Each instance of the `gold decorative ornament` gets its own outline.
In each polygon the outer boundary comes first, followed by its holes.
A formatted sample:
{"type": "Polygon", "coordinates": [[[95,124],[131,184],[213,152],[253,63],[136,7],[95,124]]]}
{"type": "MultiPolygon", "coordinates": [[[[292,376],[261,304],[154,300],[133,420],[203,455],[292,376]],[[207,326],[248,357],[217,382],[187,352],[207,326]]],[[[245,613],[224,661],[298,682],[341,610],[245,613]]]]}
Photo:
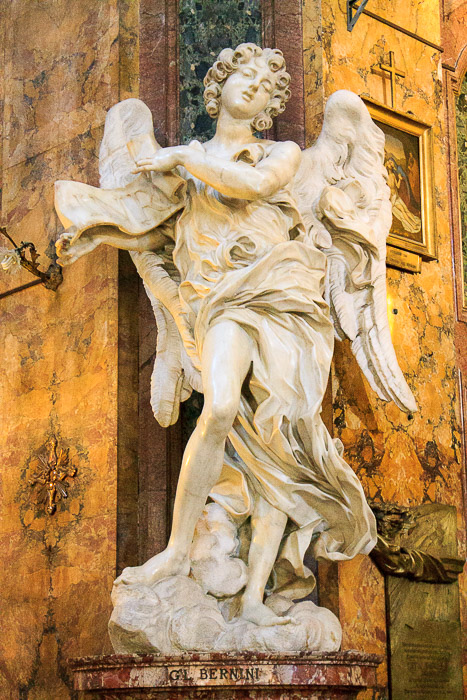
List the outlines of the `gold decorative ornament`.
{"type": "Polygon", "coordinates": [[[51,516],[56,510],[56,502],[62,499],[66,499],[68,496],[66,479],[74,477],[77,470],[74,466],[70,464],[69,455],[69,450],[62,448],[57,449],[58,443],[57,439],[54,435],[46,444],[47,452],[46,456],[41,455],[30,464],[35,470],[28,482],[30,486],[41,485],[36,491],[38,503],[45,503],[47,512],[51,516]]]}
{"type": "Polygon", "coordinates": [[[386,253],[386,265],[392,267],[415,273],[421,273],[421,256],[415,253],[410,252],[388,245],[387,244],[386,253]]]}
{"type": "Polygon", "coordinates": [[[37,261],[40,256],[32,242],[27,242],[21,241],[19,247],[4,227],[0,227],[0,234],[9,240],[13,247],[12,249],[0,247],[0,268],[5,272],[9,274],[14,274],[22,268],[34,275],[37,279],[26,284],[0,294],[0,299],[27,288],[41,284],[51,291],[56,291],[64,279],[62,273],[60,266],[54,262],[51,263],[46,271],[40,270],[39,265],[37,261]],[[26,256],[29,252],[29,258],[26,256]]]}
{"type": "Polygon", "coordinates": [[[382,573],[428,583],[454,583],[464,568],[465,560],[458,557],[438,557],[421,550],[401,546],[399,537],[412,529],[415,525],[415,520],[410,508],[391,504],[376,504],[372,503],[371,508],[376,518],[378,533],[377,544],[370,554],[371,558],[382,573]]]}

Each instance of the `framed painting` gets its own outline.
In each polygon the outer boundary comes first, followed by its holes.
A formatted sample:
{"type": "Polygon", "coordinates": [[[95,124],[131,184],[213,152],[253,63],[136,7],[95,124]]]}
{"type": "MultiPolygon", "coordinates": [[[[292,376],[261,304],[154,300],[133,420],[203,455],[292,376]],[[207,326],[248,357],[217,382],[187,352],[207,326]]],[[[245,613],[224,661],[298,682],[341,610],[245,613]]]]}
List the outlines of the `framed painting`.
{"type": "Polygon", "coordinates": [[[387,241],[388,245],[419,255],[426,259],[436,259],[435,217],[433,183],[432,133],[430,126],[378,103],[362,98],[368,108],[373,121],[381,128],[385,135],[385,164],[388,174],[388,184],[391,191],[392,215],[392,225],[387,241]]]}

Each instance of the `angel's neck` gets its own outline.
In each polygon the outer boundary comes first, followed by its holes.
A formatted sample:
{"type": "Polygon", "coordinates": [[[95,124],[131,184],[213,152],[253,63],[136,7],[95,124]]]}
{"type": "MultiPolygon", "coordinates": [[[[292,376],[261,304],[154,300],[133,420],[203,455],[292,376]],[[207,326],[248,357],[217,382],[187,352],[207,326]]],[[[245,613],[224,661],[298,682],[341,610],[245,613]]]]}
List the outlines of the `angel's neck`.
{"type": "Polygon", "coordinates": [[[210,143],[214,145],[218,145],[226,148],[251,142],[255,140],[251,126],[250,120],[242,120],[234,118],[225,110],[221,108],[216,127],[216,132],[210,143]]]}

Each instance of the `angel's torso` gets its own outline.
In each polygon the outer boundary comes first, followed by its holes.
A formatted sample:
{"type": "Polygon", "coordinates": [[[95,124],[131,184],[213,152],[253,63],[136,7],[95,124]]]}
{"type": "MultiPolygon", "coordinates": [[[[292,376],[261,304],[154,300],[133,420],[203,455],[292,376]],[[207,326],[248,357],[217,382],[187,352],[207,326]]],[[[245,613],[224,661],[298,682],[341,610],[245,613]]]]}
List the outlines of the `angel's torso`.
{"type": "MultiPolygon", "coordinates": [[[[268,198],[252,201],[231,198],[224,196],[183,169],[181,173],[187,181],[187,203],[176,224],[174,260],[183,281],[189,283],[199,298],[205,297],[215,285],[229,273],[253,265],[268,254],[275,246],[295,238],[300,234],[302,226],[301,219],[295,202],[287,187],[281,189],[268,198]]],[[[269,154],[274,145],[273,141],[246,146],[232,155],[232,160],[242,160],[254,166],[269,154]]]]}

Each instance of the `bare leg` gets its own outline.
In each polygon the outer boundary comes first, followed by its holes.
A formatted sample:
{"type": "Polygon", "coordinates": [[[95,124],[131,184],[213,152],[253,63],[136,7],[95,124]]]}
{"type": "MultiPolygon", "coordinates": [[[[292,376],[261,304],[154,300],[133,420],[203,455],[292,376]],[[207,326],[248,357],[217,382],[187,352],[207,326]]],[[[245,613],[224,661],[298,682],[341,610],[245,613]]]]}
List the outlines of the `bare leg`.
{"type": "Polygon", "coordinates": [[[203,510],[210,491],[217,481],[223,465],[225,441],[238,411],[242,384],[250,367],[252,356],[252,340],[240,326],[230,320],[217,324],[207,332],[202,357],[202,373],[204,396],[204,406],[202,414],[185,450],[177,488],[173,517],[172,531],[167,548],[140,567],[130,567],[124,570],[115,583],[129,583],[134,582],[151,583],[164,577],[189,572],[188,556],[196,524],[203,510]]]}
{"type": "Polygon", "coordinates": [[[259,625],[266,625],[285,624],[292,621],[290,617],[278,616],[269,608],[263,604],[264,590],[273,566],[275,562],[287,521],[287,516],[272,506],[262,498],[259,498],[251,519],[252,535],[248,563],[248,583],[242,596],[240,608],[241,617],[259,625]]]}

